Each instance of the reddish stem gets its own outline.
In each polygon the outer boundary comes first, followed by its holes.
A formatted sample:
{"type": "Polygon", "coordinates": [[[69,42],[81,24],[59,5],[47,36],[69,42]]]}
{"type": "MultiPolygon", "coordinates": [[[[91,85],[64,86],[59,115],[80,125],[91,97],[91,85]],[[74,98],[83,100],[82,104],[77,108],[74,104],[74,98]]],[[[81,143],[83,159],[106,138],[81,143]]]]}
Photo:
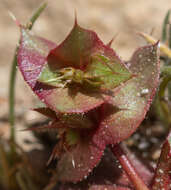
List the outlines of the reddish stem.
{"type": "Polygon", "coordinates": [[[126,173],[133,184],[136,190],[149,190],[149,189],[142,180],[141,177],[140,177],[131,163],[129,159],[124,152],[122,148],[118,143],[117,145],[113,146],[111,146],[111,149],[113,153],[119,161],[122,166],[122,167],[126,173]]]}

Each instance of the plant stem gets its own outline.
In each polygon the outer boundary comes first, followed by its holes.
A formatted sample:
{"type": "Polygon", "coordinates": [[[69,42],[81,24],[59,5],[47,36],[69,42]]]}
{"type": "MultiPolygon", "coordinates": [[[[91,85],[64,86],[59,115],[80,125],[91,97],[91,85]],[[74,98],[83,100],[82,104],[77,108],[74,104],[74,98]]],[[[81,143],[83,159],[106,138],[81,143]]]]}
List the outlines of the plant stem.
{"type": "Polygon", "coordinates": [[[10,77],[9,92],[9,120],[11,128],[10,135],[10,139],[13,143],[15,140],[15,132],[14,128],[15,122],[15,116],[14,112],[15,112],[14,108],[15,100],[15,94],[14,92],[15,88],[16,74],[17,68],[16,70],[17,64],[17,58],[16,54],[18,50],[18,48],[16,48],[15,53],[12,64],[11,72],[10,77]]]}
{"type": "MultiPolygon", "coordinates": [[[[10,135],[10,139],[13,143],[15,140],[15,131],[14,127],[15,123],[15,111],[14,107],[15,101],[15,83],[16,79],[17,65],[17,57],[18,47],[16,47],[16,48],[13,60],[12,65],[10,76],[9,93],[9,120],[11,128],[10,135]]],[[[42,4],[41,4],[39,8],[38,8],[30,19],[30,20],[27,25],[27,27],[30,31],[32,29],[33,25],[44,9],[46,8],[47,4],[48,3],[44,3],[42,4]]],[[[13,145],[12,148],[13,149],[14,149],[13,145]]]]}
{"type": "MultiPolygon", "coordinates": [[[[158,98],[160,105],[161,109],[162,109],[161,111],[163,112],[164,118],[168,126],[169,127],[171,123],[171,116],[170,109],[167,102],[165,100],[165,94],[166,88],[169,84],[170,81],[171,83],[171,77],[170,73],[167,73],[169,74],[165,77],[163,79],[160,85],[158,93],[158,98]]],[[[169,72],[169,70],[167,71],[169,72]]]]}
{"type": "Polygon", "coordinates": [[[164,19],[162,30],[162,41],[165,42],[167,38],[167,26],[169,23],[170,11],[169,9],[164,19]]]}
{"type": "Polygon", "coordinates": [[[41,4],[35,12],[34,12],[27,25],[29,27],[26,27],[30,30],[31,30],[35,22],[38,18],[40,15],[44,10],[47,6],[47,3],[45,2],[41,4]]]}
{"type": "Polygon", "coordinates": [[[16,179],[19,185],[22,190],[29,190],[22,178],[22,176],[20,172],[17,172],[16,175],[16,179]]]}
{"type": "Polygon", "coordinates": [[[162,66],[161,71],[161,75],[164,76],[171,76],[171,66],[162,66]]]}
{"type": "Polygon", "coordinates": [[[124,152],[119,144],[116,145],[112,146],[111,145],[111,149],[113,153],[119,161],[122,166],[122,167],[126,173],[133,184],[136,190],[149,190],[149,189],[142,180],[131,163],[129,159],[124,152]]]}
{"type": "Polygon", "coordinates": [[[169,75],[165,77],[165,79],[164,77],[160,85],[158,94],[161,101],[163,98],[164,100],[165,90],[168,84],[171,80],[171,75],[169,76],[169,75]]]}

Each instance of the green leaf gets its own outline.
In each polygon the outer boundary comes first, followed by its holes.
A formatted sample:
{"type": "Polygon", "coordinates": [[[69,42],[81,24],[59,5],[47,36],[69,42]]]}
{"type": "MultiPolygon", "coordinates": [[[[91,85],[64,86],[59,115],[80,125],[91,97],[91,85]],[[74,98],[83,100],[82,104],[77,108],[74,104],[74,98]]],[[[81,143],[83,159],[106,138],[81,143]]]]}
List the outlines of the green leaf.
{"type": "Polygon", "coordinates": [[[125,67],[123,65],[121,61],[114,59],[108,57],[100,54],[98,54],[92,57],[92,63],[88,65],[88,67],[86,70],[86,74],[91,76],[94,77],[100,78],[100,79],[102,83],[102,88],[112,89],[124,82],[131,78],[132,76],[131,72],[125,67]]]}
{"type": "Polygon", "coordinates": [[[76,131],[72,129],[69,129],[67,132],[66,137],[66,141],[69,146],[77,144],[80,138],[79,133],[76,131]]]}
{"type": "Polygon", "coordinates": [[[171,24],[169,24],[169,34],[168,34],[169,36],[168,39],[169,37],[168,41],[168,45],[170,49],[171,47],[171,24]]]}
{"type": "Polygon", "coordinates": [[[60,87],[61,83],[61,82],[60,78],[59,80],[60,74],[56,72],[52,72],[51,69],[50,69],[48,64],[46,64],[41,73],[38,79],[38,81],[43,83],[49,85],[57,87],[60,87]]]}

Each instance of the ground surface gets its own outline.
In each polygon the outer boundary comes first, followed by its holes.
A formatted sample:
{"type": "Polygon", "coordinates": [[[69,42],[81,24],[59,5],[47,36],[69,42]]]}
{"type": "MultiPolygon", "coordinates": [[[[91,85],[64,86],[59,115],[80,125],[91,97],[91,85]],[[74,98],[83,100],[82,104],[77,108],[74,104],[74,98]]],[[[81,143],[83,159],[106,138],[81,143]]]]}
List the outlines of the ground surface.
{"type": "MultiPolygon", "coordinates": [[[[115,35],[119,34],[114,42],[112,46],[125,60],[128,60],[131,54],[136,47],[140,45],[144,45],[144,41],[135,34],[138,31],[150,32],[154,28],[154,34],[158,39],[160,38],[161,26],[163,19],[168,9],[171,8],[170,0],[150,0],[148,1],[140,0],[72,0],[49,0],[49,5],[37,22],[33,30],[35,33],[58,43],[62,41],[71,29],[74,21],[74,12],[76,9],[79,24],[83,27],[95,30],[101,39],[106,43],[115,35]]],[[[8,11],[13,12],[17,19],[24,23],[28,20],[34,9],[40,4],[41,0],[12,0],[14,1],[6,0],[0,0],[0,78],[0,134],[8,135],[8,131],[9,125],[7,121],[8,115],[8,90],[10,70],[13,57],[14,50],[19,38],[19,31],[15,24],[9,16],[8,11]]],[[[17,129],[26,127],[24,125],[40,120],[40,115],[36,114],[28,109],[34,107],[37,101],[30,90],[24,82],[19,72],[18,74],[16,88],[16,103],[17,129]]],[[[24,138],[30,138],[29,133],[22,133],[17,130],[18,141],[22,142],[24,138]]]]}

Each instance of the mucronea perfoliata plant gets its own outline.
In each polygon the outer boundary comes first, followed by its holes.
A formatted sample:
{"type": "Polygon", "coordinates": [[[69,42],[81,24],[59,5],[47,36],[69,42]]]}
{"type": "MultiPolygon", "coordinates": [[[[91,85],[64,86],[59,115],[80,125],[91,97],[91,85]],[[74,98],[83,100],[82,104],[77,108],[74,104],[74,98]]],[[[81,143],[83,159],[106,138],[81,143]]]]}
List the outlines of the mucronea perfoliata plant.
{"type": "Polygon", "coordinates": [[[38,131],[49,130],[53,132],[57,131],[58,142],[54,149],[50,160],[57,158],[59,159],[56,169],[57,180],[65,182],[76,182],[81,180],[86,177],[99,162],[107,145],[114,145],[129,137],[138,127],[146,115],[159,82],[159,66],[158,43],[142,47],[135,51],[129,62],[123,62],[120,58],[110,46],[110,43],[106,45],[101,41],[95,32],[82,28],[75,22],[74,26],[67,38],[59,45],[37,36],[29,32],[25,27],[21,27],[21,41],[18,53],[18,64],[24,79],[38,97],[44,103],[45,107],[36,108],[35,110],[51,118],[52,122],[47,126],[38,127],[33,129],[38,131]]]}

